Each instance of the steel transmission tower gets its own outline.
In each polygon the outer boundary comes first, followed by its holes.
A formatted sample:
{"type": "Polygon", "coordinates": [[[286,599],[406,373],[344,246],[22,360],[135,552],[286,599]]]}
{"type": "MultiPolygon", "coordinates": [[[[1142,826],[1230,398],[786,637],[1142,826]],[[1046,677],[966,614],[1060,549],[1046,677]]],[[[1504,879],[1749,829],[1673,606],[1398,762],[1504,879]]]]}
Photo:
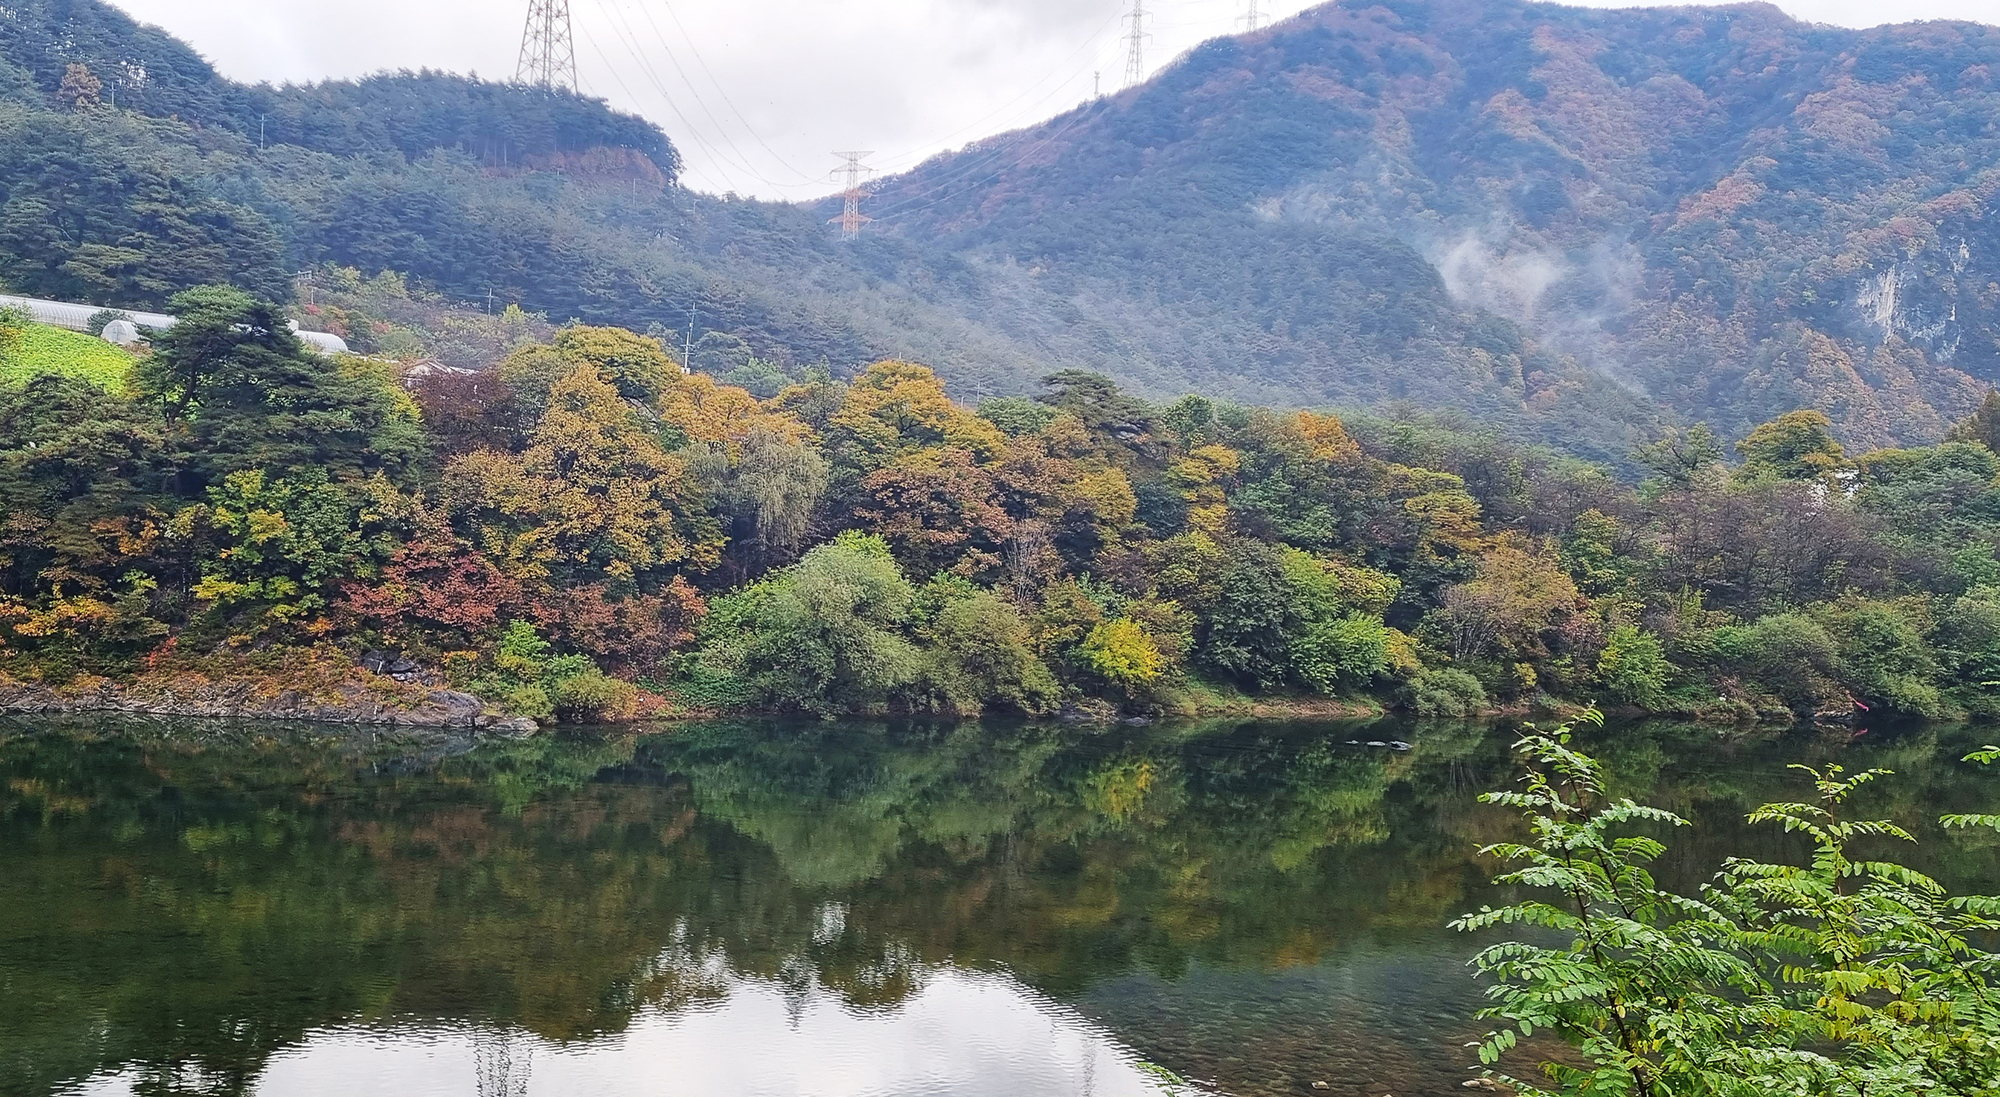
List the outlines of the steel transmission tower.
{"type": "Polygon", "coordinates": [[[843,239],[852,240],[859,236],[861,225],[873,220],[860,212],[860,200],[872,195],[860,186],[864,174],[872,174],[876,169],[864,165],[860,162],[873,153],[868,151],[837,151],[832,154],[847,161],[841,168],[836,168],[833,174],[836,179],[844,174],[847,186],[841,194],[845,201],[843,212],[840,216],[830,219],[829,223],[841,225],[843,239]]]}
{"type": "Polygon", "coordinates": [[[577,91],[577,75],[571,18],[568,0],[530,0],[516,76],[516,83],[554,90],[577,91]]]}
{"type": "Polygon", "coordinates": [[[1247,0],[1247,10],[1245,15],[1241,17],[1246,26],[1247,31],[1253,33],[1262,27],[1265,16],[1261,10],[1259,0],[1247,0]]]}
{"type": "Polygon", "coordinates": [[[1126,37],[1128,44],[1128,54],[1124,86],[1129,87],[1145,81],[1144,40],[1152,36],[1143,31],[1143,22],[1149,13],[1143,8],[1143,0],[1133,0],[1132,10],[1125,18],[1132,25],[1126,37]]]}

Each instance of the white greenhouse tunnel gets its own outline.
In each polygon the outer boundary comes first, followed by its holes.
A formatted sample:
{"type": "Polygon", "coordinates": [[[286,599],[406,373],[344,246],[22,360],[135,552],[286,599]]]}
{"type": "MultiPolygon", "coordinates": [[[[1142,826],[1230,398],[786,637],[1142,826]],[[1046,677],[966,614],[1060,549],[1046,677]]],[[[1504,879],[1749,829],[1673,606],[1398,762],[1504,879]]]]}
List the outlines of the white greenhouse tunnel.
{"type": "MultiPolygon", "coordinates": [[[[140,340],[142,330],[164,330],[176,323],[176,318],[169,315],[0,294],[0,308],[12,308],[22,310],[38,323],[87,333],[92,317],[105,312],[117,312],[125,318],[105,325],[102,336],[106,341],[129,347],[140,340]]],[[[348,352],[349,348],[342,338],[332,334],[297,330],[295,323],[293,329],[298,338],[322,355],[331,356],[348,352]]]]}

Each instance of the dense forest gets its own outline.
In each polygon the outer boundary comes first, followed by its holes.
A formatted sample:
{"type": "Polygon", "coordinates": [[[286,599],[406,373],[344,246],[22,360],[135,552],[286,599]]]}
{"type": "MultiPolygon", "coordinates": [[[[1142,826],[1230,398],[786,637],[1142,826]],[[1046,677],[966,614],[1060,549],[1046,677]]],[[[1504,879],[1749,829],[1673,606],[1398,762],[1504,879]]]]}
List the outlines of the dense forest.
{"type": "MultiPolygon", "coordinates": [[[[329,364],[295,340],[279,307],[222,286],[173,298],[180,321],[134,360],[123,382],[48,370],[0,387],[0,666],[17,678],[56,684],[258,667],[278,677],[383,651],[514,713],[580,719],[671,709],[1144,714],[1222,710],[1246,697],[1406,707],[1433,715],[1580,700],[1723,719],[2000,711],[2000,397],[1935,447],[1846,452],[1818,411],[1787,411],[1727,448],[1707,428],[1670,429],[1631,455],[1649,476],[1634,488],[1597,466],[1446,419],[1381,419],[1253,408],[1196,396],[1151,403],[1083,370],[1049,373],[1039,394],[959,405],[924,365],[879,361],[849,380],[751,359],[729,375],[767,394],[688,370],[659,341],[618,328],[542,325],[520,314],[458,316],[465,344],[508,348],[479,371],[349,356],[329,364]]],[[[314,311],[385,339],[413,337],[387,314],[425,311],[397,282],[353,280],[314,311]]]]}
{"type": "Polygon", "coordinates": [[[683,332],[784,367],[822,363],[844,380],[877,359],[930,362],[958,400],[1029,394],[1051,369],[1090,369],[1156,401],[1190,391],[1268,405],[1455,408],[1514,436],[1618,465],[1667,423],[1709,422],[1726,443],[1787,409],[1817,408],[1854,449],[1936,442],[2000,374],[1989,215],[1997,42],[1988,27],[1940,22],[1854,31],[1796,23],[1767,5],[1620,12],[1450,0],[1329,4],[1262,32],[1206,43],[1141,86],[942,157],[880,184],[863,239],[843,245],[820,208],[698,195],[678,185],[679,155],[660,129],[589,100],[426,71],[279,89],[227,82],[184,45],[95,0],[23,0],[0,11],[0,282],[18,292],[154,308],[185,288],[225,281],[269,300],[313,299],[290,272],[331,267],[398,273],[431,292],[592,324],[683,332]]]}
{"type": "Polygon", "coordinates": [[[1545,435],[1605,458],[1646,419],[1616,397],[1637,392],[1652,412],[1708,423],[1732,442],[1759,422],[1802,405],[1826,412],[1844,443],[1861,447],[1936,441],[2000,374],[1993,198],[2000,30],[1972,23],[1928,22],[1855,30],[1797,22],[1770,4],[1601,10],[1504,0],[1350,0],[1322,5],[1262,32],[1207,41],[1141,87],[881,182],[871,210],[898,233],[953,248],[1004,286],[1049,285],[1070,302],[1062,330],[978,309],[1006,331],[1036,331],[1060,354],[1157,391],[1186,388],[1253,401],[1360,404],[1398,397],[1503,421],[1527,415],[1545,435]],[[1140,324],[1121,323],[1112,302],[1152,303],[1140,324]]]}

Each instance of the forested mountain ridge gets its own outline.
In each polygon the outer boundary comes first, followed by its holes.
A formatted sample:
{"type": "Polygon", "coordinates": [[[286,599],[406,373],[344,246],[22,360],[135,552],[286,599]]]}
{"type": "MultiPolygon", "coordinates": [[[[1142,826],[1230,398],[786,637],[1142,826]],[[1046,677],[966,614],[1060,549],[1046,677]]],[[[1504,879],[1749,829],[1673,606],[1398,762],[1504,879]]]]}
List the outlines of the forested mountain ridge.
{"type": "Polygon", "coordinates": [[[2000,374],[2000,237],[1989,211],[2000,157],[2000,31],[1971,23],[1922,23],[1859,31],[1798,23],[1770,5],[1593,11],[1509,0],[1351,0],[1323,6],[1258,34],[1208,41],[1147,84],[1024,132],[997,138],[878,185],[874,209],[887,229],[1030,270],[1077,298],[1158,301],[1137,329],[1160,373],[1224,391],[1249,385],[1296,400],[1371,400],[1423,383],[1410,366],[1487,382],[1535,407],[1560,375],[1526,350],[1566,356],[1730,434],[1790,406],[1822,407],[1853,443],[1934,438],[2000,374]],[[1518,324],[1524,346],[1471,318],[1482,313],[1518,324]]]}
{"type": "Polygon", "coordinates": [[[6,64],[0,87],[31,99],[35,92],[73,108],[76,98],[63,96],[63,80],[72,65],[83,65],[100,84],[91,95],[105,105],[230,133],[260,144],[297,146],[338,156],[394,150],[413,160],[441,147],[466,151],[495,166],[602,146],[628,147],[652,158],[670,176],[679,171],[679,155],[658,128],[640,118],[610,112],[594,101],[431,72],[297,86],[240,85],[222,77],[195,50],[157,28],[139,24],[113,6],[92,0],[24,0],[0,10],[0,56],[6,64]]]}
{"type": "Polygon", "coordinates": [[[1989,27],[1939,23],[1854,31],[1804,25],[1767,6],[1609,11],[1453,0],[1330,4],[1260,33],[1205,43],[1142,86],[929,162],[878,186],[863,239],[845,245],[825,223],[829,209],[700,196],[677,186],[679,155],[658,128],[590,101],[431,72],[274,89],[229,83],[184,45],[96,0],[24,0],[0,10],[0,279],[17,291],[150,307],[187,286],[222,281],[284,299],[292,271],[330,266],[399,272],[450,297],[512,302],[551,318],[707,335],[717,373],[749,359],[828,365],[843,376],[884,356],[930,362],[962,398],[1027,391],[1052,368],[1093,368],[1155,398],[1191,390],[1271,404],[1448,407],[1599,459],[1621,460],[1664,419],[1708,419],[1726,438],[1793,406],[1820,407],[1852,446],[1935,440],[2000,373],[1991,195],[1999,40],[1989,27]]]}

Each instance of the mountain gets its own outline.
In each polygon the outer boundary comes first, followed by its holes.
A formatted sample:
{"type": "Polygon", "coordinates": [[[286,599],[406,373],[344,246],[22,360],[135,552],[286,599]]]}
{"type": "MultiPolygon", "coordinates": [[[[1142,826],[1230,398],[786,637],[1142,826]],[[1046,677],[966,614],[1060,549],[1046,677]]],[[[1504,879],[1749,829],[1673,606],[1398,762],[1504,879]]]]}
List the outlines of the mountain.
{"type": "Polygon", "coordinates": [[[978,263],[989,283],[1046,283],[1077,304],[1075,316],[1053,323],[1004,317],[1001,330],[1042,335],[1063,356],[1101,356],[1141,380],[1299,402],[1380,400],[1448,379],[1536,409],[1563,375],[1545,360],[1565,358],[1680,415],[1707,418],[1730,435],[1791,406],[1820,406],[1856,444],[1935,438],[2000,375],[2000,224],[1989,214],[2000,160],[2000,30],[1967,23],[1924,23],[1855,31],[1798,23],[1771,6],[1592,11],[1508,0],[1353,0],[1324,6],[1253,35],[1208,41],[1145,85],[1022,132],[987,141],[878,186],[871,210],[888,229],[978,263]]]}
{"type": "Polygon", "coordinates": [[[1705,418],[1729,437],[1794,406],[1824,409],[1851,446],[1934,440],[2000,375],[2000,237],[1988,212],[2000,162],[2000,36],[1979,24],[1933,23],[1855,31],[1801,24],[1769,6],[1607,11],[1493,0],[1392,0],[1330,4],[1258,33],[1206,42],[1139,87],[940,157],[878,185],[863,238],[846,244],[825,223],[833,208],[696,195],[677,186],[679,155],[658,128],[592,100],[425,72],[278,89],[227,82],[186,46],[96,0],[18,0],[0,10],[0,279],[16,291],[146,306],[188,284],[225,279],[274,296],[290,293],[289,271],[328,265],[397,271],[450,298],[507,300],[552,317],[694,333],[739,355],[846,370],[891,354],[933,363],[962,398],[1026,391],[1053,368],[1096,369],[1151,397],[1190,391],[1275,404],[1451,407],[1590,456],[1620,458],[1667,419],[1705,418]]]}

